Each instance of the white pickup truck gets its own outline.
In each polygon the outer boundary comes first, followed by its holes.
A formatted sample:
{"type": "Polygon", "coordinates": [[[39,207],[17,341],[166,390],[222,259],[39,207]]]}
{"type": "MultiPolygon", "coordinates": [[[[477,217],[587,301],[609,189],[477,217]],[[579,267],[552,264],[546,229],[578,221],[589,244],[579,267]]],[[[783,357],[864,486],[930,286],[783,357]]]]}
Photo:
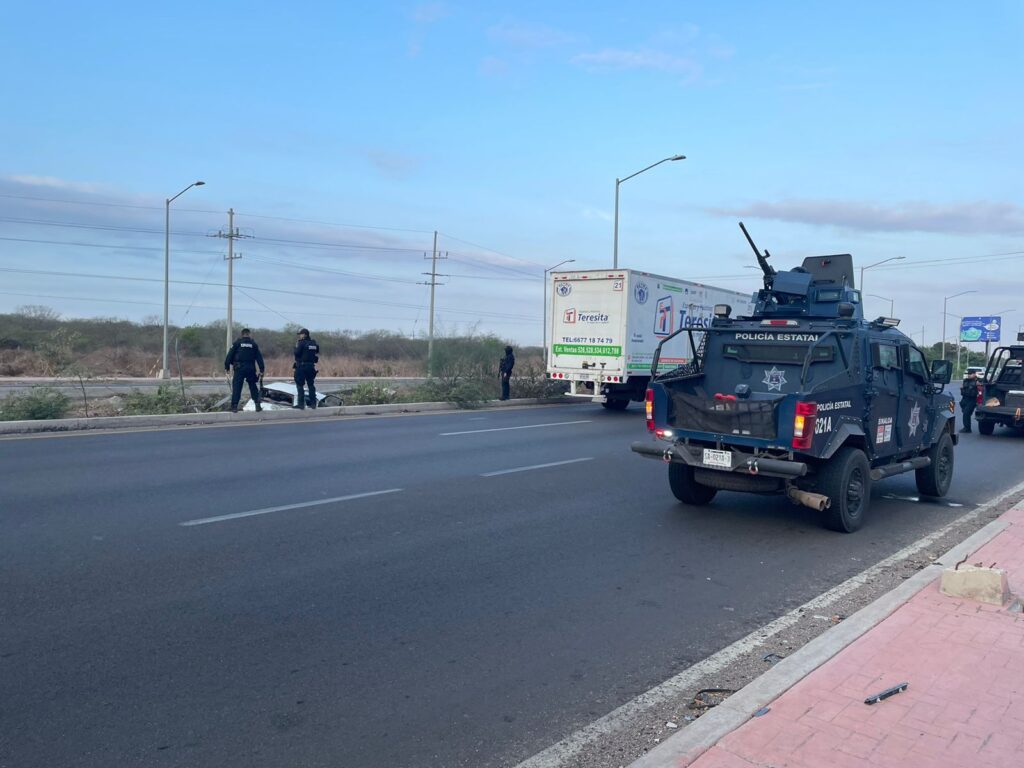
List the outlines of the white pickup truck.
{"type": "MultiPolygon", "coordinates": [[[[612,410],[624,410],[631,400],[642,401],[649,381],[655,348],[661,340],[681,327],[707,327],[712,320],[714,304],[730,304],[734,315],[748,315],[753,309],[751,295],[679,279],[626,269],[551,272],[550,339],[547,352],[547,377],[570,384],[569,396],[587,398],[612,410]]],[[[687,334],[681,334],[666,345],[660,358],[659,371],[670,370],[688,362],[692,357],[687,334]]]]}

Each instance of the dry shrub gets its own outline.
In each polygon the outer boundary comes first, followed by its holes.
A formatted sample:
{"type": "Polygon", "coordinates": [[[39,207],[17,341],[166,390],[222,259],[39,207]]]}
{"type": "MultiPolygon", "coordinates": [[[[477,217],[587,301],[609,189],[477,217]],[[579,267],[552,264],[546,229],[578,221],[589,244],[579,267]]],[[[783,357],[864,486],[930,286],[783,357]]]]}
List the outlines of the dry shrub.
{"type": "Polygon", "coordinates": [[[88,369],[101,375],[139,377],[147,377],[154,376],[159,370],[161,363],[160,358],[154,359],[153,355],[135,348],[121,347],[107,347],[93,351],[79,358],[78,363],[88,369]]]}
{"type": "Polygon", "coordinates": [[[38,353],[23,349],[14,349],[10,350],[0,350],[0,376],[44,376],[46,371],[45,362],[38,353]]]}

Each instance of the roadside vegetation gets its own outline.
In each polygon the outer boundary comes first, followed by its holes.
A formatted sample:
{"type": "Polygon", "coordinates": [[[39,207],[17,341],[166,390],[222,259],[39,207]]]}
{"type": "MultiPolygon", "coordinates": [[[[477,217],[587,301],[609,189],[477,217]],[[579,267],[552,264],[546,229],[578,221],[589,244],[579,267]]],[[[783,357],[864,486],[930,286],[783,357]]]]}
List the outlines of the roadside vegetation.
{"type": "MultiPolygon", "coordinates": [[[[169,364],[173,378],[155,390],[137,390],[121,395],[98,396],[87,392],[88,381],[110,377],[155,377],[162,362],[162,324],[156,317],[140,324],[112,318],[64,319],[48,307],[26,306],[11,314],[0,314],[0,376],[62,378],[79,387],[80,394],[71,396],[43,386],[0,400],[0,420],[15,420],[94,416],[192,413],[220,408],[225,395],[197,395],[176,379],[182,377],[223,378],[224,323],[171,329],[169,364]]],[[[427,338],[408,337],[384,330],[361,333],[317,330],[314,334],[326,352],[318,366],[321,377],[367,377],[373,380],[335,391],[347,406],[446,401],[460,407],[475,407],[500,395],[498,366],[506,341],[495,336],[476,334],[435,337],[431,376],[427,378],[427,338]]],[[[566,388],[546,378],[541,350],[536,347],[516,348],[517,363],[512,385],[514,397],[555,397],[566,388]]],[[[296,328],[261,329],[249,324],[267,362],[267,379],[291,379],[296,328]]]]}

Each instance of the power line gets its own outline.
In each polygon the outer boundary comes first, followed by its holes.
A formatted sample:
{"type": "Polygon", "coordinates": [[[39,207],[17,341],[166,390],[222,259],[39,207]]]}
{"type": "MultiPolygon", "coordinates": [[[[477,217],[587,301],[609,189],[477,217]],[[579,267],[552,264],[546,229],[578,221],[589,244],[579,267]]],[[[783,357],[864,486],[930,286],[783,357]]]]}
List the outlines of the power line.
{"type": "MultiPolygon", "coordinates": [[[[393,307],[418,309],[419,305],[406,303],[382,301],[343,296],[318,294],[301,291],[292,291],[281,289],[245,285],[236,287],[249,290],[299,296],[306,298],[316,298],[393,307]]],[[[23,274],[28,274],[110,280],[118,280],[138,282],[163,283],[162,279],[128,276],[43,270],[34,270],[0,267],[0,272],[23,274]]],[[[438,308],[444,312],[500,319],[533,319],[527,316],[481,310],[438,308]]],[[[173,280],[169,282],[182,285],[201,285],[198,281],[173,280]]],[[[220,287],[226,287],[227,283],[208,283],[220,287]]]]}
{"type": "Polygon", "coordinates": [[[345,276],[356,277],[363,279],[414,285],[420,282],[403,278],[389,277],[364,273],[320,267],[311,266],[294,262],[250,256],[249,260],[267,264],[284,266],[308,271],[345,276]]]}
{"type": "MultiPolygon", "coordinates": [[[[138,251],[156,251],[163,252],[163,248],[144,246],[124,246],[120,245],[71,241],[63,241],[29,238],[0,237],[0,241],[17,242],[66,246],[138,251]]],[[[222,255],[218,252],[181,249],[175,249],[175,253],[187,253],[205,255],[222,255]]]]}
{"type": "Polygon", "coordinates": [[[453,236],[443,232],[438,233],[449,239],[466,244],[485,251],[496,254],[505,258],[540,267],[543,267],[543,264],[512,256],[476,243],[453,236]]]}
{"type": "MultiPolygon", "coordinates": [[[[0,295],[30,298],[41,298],[98,303],[121,304],[156,307],[162,307],[162,303],[115,299],[96,297],[68,296],[47,294],[0,291],[0,295]]],[[[304,311],[303,314],[308,316],[353,319],[380,320],[379,316],[366,316],[347,313],[342,314],[310,312],[304,311]]],[[[240,311],[254,313],[271,313],[280,315],[272,309],[249,308],[241,308],[240,311]]],[[[222,306],[194,305],[194,308],[223,312],[226,308],[222,306]]],[[[417,322],[418,318],[402,317],[393,317],[389,319],[401,322],[417,322]]],[[[509,320],[509,324],[517,325],[534,323],[534,320],[509,320]]],[[[172,307],[179,308],[186,306],[181,304],[171,304],[172,307]]]]}

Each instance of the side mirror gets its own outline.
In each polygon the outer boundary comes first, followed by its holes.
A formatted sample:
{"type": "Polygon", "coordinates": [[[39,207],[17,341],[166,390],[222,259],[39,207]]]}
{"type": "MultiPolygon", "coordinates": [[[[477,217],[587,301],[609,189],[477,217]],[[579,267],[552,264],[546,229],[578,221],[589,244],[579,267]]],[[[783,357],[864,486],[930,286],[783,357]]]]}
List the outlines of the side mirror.
{"type": "Polygon", "coordinates": [[[950,383],[952,377],[953,367],[953,363],[948,360],[937,359],[932,361],[930,372],[930,381],[935,384],[945,385],[950,383]]]}
{"type": "Polygon", "coordinates": [[[837,306],[837,313],[840,318],[851,318],[854,314],[854,304],[847,302],[840,302],[837,306]]]}

